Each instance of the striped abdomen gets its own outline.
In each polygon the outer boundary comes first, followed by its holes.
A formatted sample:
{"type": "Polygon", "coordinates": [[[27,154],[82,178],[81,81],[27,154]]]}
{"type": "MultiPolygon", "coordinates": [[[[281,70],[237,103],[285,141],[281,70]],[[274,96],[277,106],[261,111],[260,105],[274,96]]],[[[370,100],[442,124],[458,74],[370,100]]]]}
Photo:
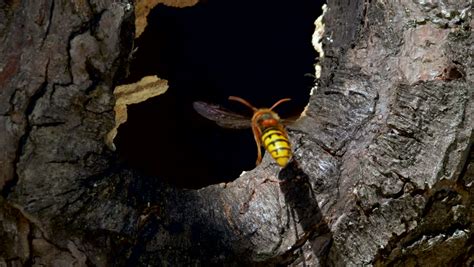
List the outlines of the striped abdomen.
{"type": "Polygon", "coordinates": [[[280,127],[272,126],[265,129],[262,133],[261,139],[263,144],[265,148],[271,155],[275,160],[281,167],[285,167],[289,161],[292,155],[291,148],[286,132],[280,127]]]}

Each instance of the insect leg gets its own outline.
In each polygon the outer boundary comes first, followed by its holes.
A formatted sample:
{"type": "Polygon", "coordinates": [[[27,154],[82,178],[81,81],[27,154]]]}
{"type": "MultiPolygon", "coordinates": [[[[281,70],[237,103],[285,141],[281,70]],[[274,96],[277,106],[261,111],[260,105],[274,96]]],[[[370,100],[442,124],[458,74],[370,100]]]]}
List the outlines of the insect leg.
{"type": "Polygon", "coordinates": [[[252,129],[254,137],[257,147],[258,152],[258,156],[256,161],[256,165],[259,165],[262,159],[261,150],[262,145],[261,144],[261,134],[259,129],[256,125],[252,125],[252,129]]]}

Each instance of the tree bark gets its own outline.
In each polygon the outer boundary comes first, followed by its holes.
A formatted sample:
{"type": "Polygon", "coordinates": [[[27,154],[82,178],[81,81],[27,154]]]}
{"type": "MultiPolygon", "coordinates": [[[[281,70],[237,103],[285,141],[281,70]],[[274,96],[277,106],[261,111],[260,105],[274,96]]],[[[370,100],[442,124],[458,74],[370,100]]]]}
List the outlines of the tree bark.
{"type": "Polygon", "coordinates": [[[450,1],[330,1],[324,18],[323,57],[319,61],[322,71],[304,114],[288,131],[294,147],[294,160],[281,171],[266,155],[262,164],[230,183],[209,186],[198,190],[178,189],[124,167],[105,145],[104,138],[113,127],[113,88],[118,78],[125,75],[133,40],[133,6],[124,1],[45,1],[0,2],[1,29],[0,66],[0,184],[3,193],[0,202],[0,263],[9,265],[58,264],[106,266],[221,264],[338,266],[373,265],[470,266],[473,262],[473,201],[474,159],[471,145],[473,141],[473,46],[471,2],[466,0],[450,1]]]}

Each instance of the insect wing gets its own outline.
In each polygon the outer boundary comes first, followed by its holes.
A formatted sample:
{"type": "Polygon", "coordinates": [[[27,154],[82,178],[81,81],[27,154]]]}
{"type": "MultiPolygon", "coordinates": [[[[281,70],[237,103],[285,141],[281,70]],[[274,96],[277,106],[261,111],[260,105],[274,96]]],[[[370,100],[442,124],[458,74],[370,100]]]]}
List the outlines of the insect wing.
{"type": "Polygon", "coordinates": [[[217,105],[210,104],[205,102],[198,101],[193,103],[193,107],[199,114],[208,119],[216,122],[220,126],[226,128],[238,129],[242,129],[251,127],[251,120],[247,117],[227,110],[217,105]]]}
{"type": "Polygon", "coordinates": [[[289,118],[281,119],[280,120],[281,123],[286,126],[290,126],[296,123],[296,122],[299,118],[299,116],[297,117],[293,117],[289,118]]]}

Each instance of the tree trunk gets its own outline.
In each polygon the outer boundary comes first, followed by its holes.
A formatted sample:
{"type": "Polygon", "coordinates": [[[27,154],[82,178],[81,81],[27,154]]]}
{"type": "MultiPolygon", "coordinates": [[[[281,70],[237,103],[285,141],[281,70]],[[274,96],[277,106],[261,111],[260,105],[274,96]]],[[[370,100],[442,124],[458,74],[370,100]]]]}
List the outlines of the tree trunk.
{"type": "Polygon", "coordinates": [[[323,56],[319,61],[321,73],[304,114],[288,132],[294,146],[294,160],[282,171],[266,156],[262,164],[230,183],[209,186],[199,190],[186,190],[175,188],[122,166],[105,144],[104,138],[114,125],[113,89],[117,80],[125,75],[133,40],[133,6],[125,1],[13,1],[0,2],[1,33],[0,60],[0,184],[3,193],[0,202],[0,265],[64,264],[104,266],[224,264],[338,266],[349,265],[470,266],[474,263],[473,230],[474,160],[472,149],[474,72],[471,2],[466,0],[450,1],[329,1],[324,19],[323,56]]]}

